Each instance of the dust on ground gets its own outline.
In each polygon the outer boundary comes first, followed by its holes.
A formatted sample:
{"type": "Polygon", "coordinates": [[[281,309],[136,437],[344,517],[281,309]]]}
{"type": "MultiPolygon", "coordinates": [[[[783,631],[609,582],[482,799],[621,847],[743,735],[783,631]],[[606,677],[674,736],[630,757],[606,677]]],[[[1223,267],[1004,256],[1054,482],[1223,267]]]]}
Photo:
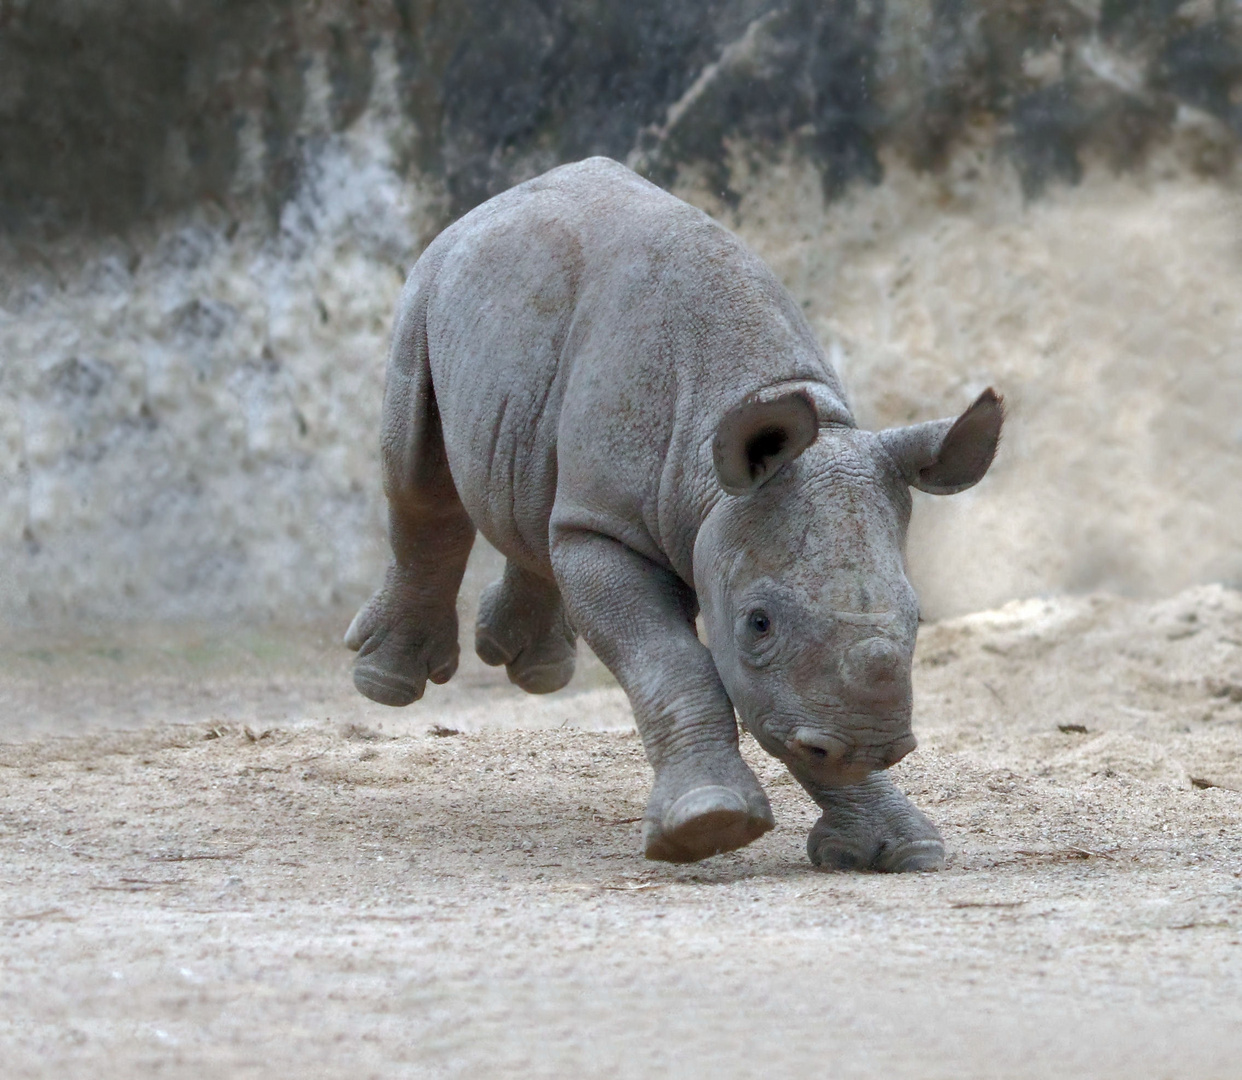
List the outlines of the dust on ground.
{"type": "Polygon", "coordinates": [[[983,144],[961,147],[939,175],[888,162],[883,185],[855,185],[841,200],[824,201],[816,171],[796,158],[761,162],[739,152],[730,181],[741,197],[734,208],[700,182],[676,191],[726,221],[776,272],[797,299],[844,381],[862,427],[874,428],[957,414],[989,384],[1005,396],[1007,415],[1001,451],[984,484],[949,499],[916,492],[910,539],[910,573],[926,612],[938,619],[995,607],[1017,596],[1103,590],[1155,599],[1208,580],[1242,581],[1242,425],[1242,362],[1242,186],[1190,177],[1166,163],[1120,178],[1106,167],[1087,168],[1082,182],[1029,202],[1014,174],[983,144]]]}
{"type": "Polygon", "coordinates": [[[568,693],[526,699],[475,663],[409,711],[384,710],[353,696],[335,634],[129,637],[124,644],[10,645],[1,655],[8,741],[0,747],[0,1053],[6,1077],[332,1077],[605,1076],[1224,1077],[1237,1075],[1242,1022],[1242,593],[1209,585],[1154,604],[1103,596],[1027,601],[923,628],[916,665],[918,751],[897,768],[901,784],[944,830],[951,860],[940,875],[890,876],[815,872],[803,850],[816,810],[778,765],[745,739],[744,750],[770,792],[779,827],[746,850],[683,868],[645,862],[638,852],[649,774],[622,695],[590,661],[568,693]],[[38,728],[39,672],[48,715],[62,728],[75,709],[81,733],[65,738],[38,728]]]}

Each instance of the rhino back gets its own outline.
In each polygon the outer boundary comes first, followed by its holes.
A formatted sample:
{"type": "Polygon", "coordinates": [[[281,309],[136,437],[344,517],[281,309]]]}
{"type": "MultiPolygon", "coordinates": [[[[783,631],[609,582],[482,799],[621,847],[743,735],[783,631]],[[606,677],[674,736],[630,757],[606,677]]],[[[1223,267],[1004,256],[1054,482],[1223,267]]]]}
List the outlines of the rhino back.
{"type": "Polygon", "coordinates": [[[705,215],[608,159],[591,159],[545,174],[482,205],[440,236],[424,258],[440,259],[428,302],[428,351],[450,466],[465,508],[485,536],[506,555],[531,569],[549,572],[549,520],[562,529],[586,528],[612,535],[691,580],[690,556],[698,526],[720,493],[712,474],[710,442],[721,416],[750,392],[784,381],[819,381],[830,398],[843,402],[839,383],[796,306],[768,269],[734,236],[705,215]]]}

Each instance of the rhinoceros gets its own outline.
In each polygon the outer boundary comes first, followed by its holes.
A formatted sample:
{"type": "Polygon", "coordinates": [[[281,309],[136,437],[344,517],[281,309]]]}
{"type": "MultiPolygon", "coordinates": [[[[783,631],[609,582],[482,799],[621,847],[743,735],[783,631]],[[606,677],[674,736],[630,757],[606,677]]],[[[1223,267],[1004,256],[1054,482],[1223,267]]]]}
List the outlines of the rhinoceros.
{"type": "Polygon", "coordinates": [[[959,417],[872,433],[858,429],[837,376],[795,302],[768,268],[725,227],[610,159],[593,158],[551,170],[480,205],[439,235],[416,263],[399,301],[383,405],[381,456],[393,558],[383,583],[346,631],[358,690],[375,701],[402,707],[453,675],[460,657],[455,600],[477,529],[506,557],[503,573],[481,596],[475,641],[477,654],[531,694],[553,692],[570,681],[579,633],[627,693],[655,780],[642,825],[646,857],[684,863],[739,848],[774,827],[770,801],[740,753],[736,715],[764,749],[782,761],[823,811],[808,840],[808,857],[819,867],[902,871],[940,868],[945,854],[941,835],[884,771],[911,751],[911,668],[919,611],[903,558],[913,487],[936,494],[956,493],[980,481],[994,457],[1003,423],[1002,400],[989,388],[959,417]]]}

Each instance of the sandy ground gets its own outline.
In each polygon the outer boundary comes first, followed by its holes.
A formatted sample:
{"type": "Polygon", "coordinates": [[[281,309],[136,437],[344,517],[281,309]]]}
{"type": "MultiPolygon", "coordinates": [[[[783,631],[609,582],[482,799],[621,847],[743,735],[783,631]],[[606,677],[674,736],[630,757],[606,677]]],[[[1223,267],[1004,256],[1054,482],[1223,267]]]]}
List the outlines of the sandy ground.
{"type": "Polygon", "coordinates": [[[923,628],[916,668],[918,751],[898,768],[901,783],[943,828],[952,857],[945,873],[904,877],[817,873],[802,848],[816,811],[776,764],[745,744],[771,795],[779,828],[745,851],[683,868],[645,862],[638,851],[648,772],[622,695],[592,661],[565,693],[525,699],[476,663],[411,710],[388,711],[355,697],[332,632],[131,635],[124,641],[9,641],[0,652],[0,1060],[4,1077],[360,1077],[584,1076],[1237,1077],[1242,1049],[1242,593],[1212,585],[1152,605],[1102,596],[1027,602],[923,628]]]}

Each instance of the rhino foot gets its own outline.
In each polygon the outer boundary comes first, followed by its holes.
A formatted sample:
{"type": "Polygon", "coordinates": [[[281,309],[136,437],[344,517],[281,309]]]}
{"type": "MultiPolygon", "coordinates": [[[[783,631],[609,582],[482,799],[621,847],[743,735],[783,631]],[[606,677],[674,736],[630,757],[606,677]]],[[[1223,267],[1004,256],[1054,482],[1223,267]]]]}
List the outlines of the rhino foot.
{"type": "Polygon", "coordinates": [[[488,586],[481,595],[475,642],[476,653],[484,663],[494,666],[505,665],[509,680],[530,694],[551,693],[564,687],[572,678],[576,660],[576,634],[566,618],[555,584],[516,568],[509,562],[502,578],[488,586]]]}
{"type": "Polygon", "coordinates": [[[906,797],[885,773],[875,773],[860,785],[839,789],[819,790],[814,793],[824,812],[809,834],[807,848],[811,863],[825,870],[868,870],[885,872],[937,871],[944,868],[945,854],[943,841],[936,827],[906,797]]]}
{"type": "Polygon", "coordinates": [[[773,828],[774,820],[766,797],[756,783],[756,792],[749,800],[731,787],[715,784],[695,787],[678,798],[656,817],[649,806],[643,829],[645,854],[647,859],[677,863],[689,863],[743,847],[773,828]]]}
{"type": "Polygon", "coordinates": [[[367,697],[380,703],[396,707],[408,705],[422,698],[427,681],[444,684],[455,673],[458,662],[457,622],[455,610],[428,610],[405,590],[394,584],[391,578],[356,615],[345,636],[345,645],[359,653],[353,675],[355,687],[367,697]]]}

